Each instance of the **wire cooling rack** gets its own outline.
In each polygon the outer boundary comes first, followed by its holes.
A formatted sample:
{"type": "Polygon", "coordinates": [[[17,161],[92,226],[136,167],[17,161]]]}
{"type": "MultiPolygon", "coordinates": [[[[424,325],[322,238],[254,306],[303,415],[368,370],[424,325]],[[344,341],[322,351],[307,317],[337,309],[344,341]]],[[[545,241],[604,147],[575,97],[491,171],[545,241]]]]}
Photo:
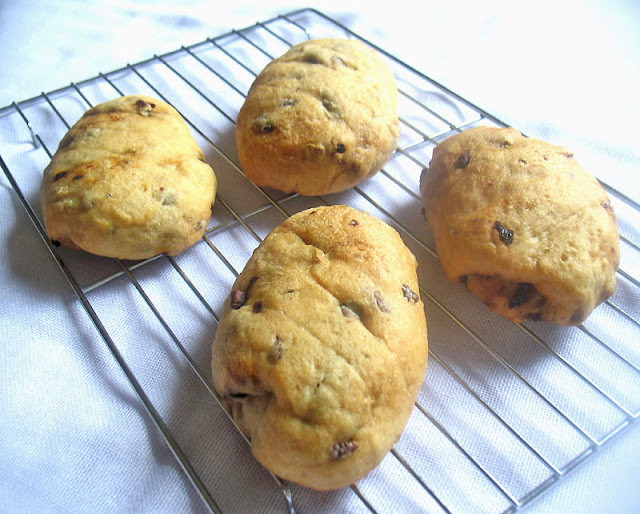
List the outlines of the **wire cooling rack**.
{"type": "Polygon", "coordinates": [[[0,141],[0,165],[39,233],[157,428],[206,507],[215,512],[260,510],[324,512],[345,504],[350,511],[388,511],[407,504],[407,509],[434,512],[509,512],[518,510],[551,487],[639,418],[640,408],[640,296],[639,203],[608,185],[605,177],[599,176],[618,215],[623,252],[616,293],[579,327],[563,328],[532,322],[513,324],[488,312],[462,285],[447,283],[440,271],[431,235],[422,216],[418,184],[421,170],[428,164],[434,145],[447,136],[478,124],[504,126],[501,121],[371,43],[397,75],[402,133],[397,150],[383,171],[351,191],[322,197],[303,197],[262,189],[247,181],[237,164],[233,134],[235,119],[254,77],[270,60],[304,39],[322,37],[360,37],[318,11],[303,9],[88,79],[0,109],[0,115],[13,126],[14,139],[0,141]],[[221,407],[210,380],[209,349],[221,307],[233,281],[252,252],[269,231],[296,211],[322,204],[348,204],[377,216],[395,227],[419,260],[419,278],[429,327],[430,363],[425,382],[404,435],[380,466],[368,478],[338,493],[317,493],[281,481],[255,464],[247,450],[236,464],[250,470],[252,495],[258,503],[247,505],[225,493],[228,485],[216,470],[228,466],[225,448],[231,439],[247,446],[221,407]],[[210,224],[202,241],[177,257],[160,256],[139,263],[106,259],[59,247],[47,238],[41,221],[38,190],[41,174],[67,129],[90,107],[115,96],[142,92],[169,102],[184,116],[221,184],[210,224]],[[206,451],[196,451],[159,391],[164,387],[151,379],[114,326],[104,304],[120,304],[127,309],[126,320],[147,344],[163,345],[168,355],[152,363],[171,379],[172,374],[189,375],[182,390],[188,404],[199,403],[230,430],[198,434],[206,451]]]}

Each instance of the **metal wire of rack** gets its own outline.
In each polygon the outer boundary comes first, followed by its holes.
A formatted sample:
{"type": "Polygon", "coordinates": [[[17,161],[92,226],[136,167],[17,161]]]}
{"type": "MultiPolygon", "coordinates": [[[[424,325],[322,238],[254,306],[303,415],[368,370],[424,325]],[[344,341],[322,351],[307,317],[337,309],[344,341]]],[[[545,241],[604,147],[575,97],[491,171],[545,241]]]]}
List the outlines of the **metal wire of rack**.
{"type": "MultiPolygon", "coordinates": [[[[436,512],[511,512],[519,510],[555,484],[637,420],[640,413],[640,351],[631,343],[640,337],[639,203],[604,182],[619,217],[623,255],[616,293],[583,324],[570,330],[535,323],[513,324],[487,313],[462,287],[446,282],[439,271],[433,240],[420,213],[418,180],[435,144],[451,134],[479,124],[505,126],[503,122],[371,43],[391,66],[398,80],[402,133],[397,150],[382,172],[349,192],[312,198],[262,189],[247,181],[238,165],[232,136],[235,117],[253,79],[266,63],[303,38],[360,36],[315,10],[305,8],[177,50],[2,108],[0,114],[16,127],[17,141],[0,142],[0,165],[43,240],[156,427],[207,508],[213,512],[243,510],[226,499],[209,471],[215,450],[207,457],[196,456],[167,415],[165,404],[134,363],[129,362],[128,351],[104,317],[98,292],[106,290],[113,301],[125,301],[131,288],[147,309],[132,320],[153,339],[157,325],[165,342],[170,345],[228,425],[232,427],[211,384],[206,347],[193,347],[176,319],[194,307],[210,318],[205,326],[215,326],[226,294],[251,252],[274,227],[295,212],[314,205],[345,203],[372,213],[396,228],[420,262],[419,275],[430,333],[430,368],[407,430],[379,470],[343,494],[352,495],[361,511],[385,511],[397,497],[411,496],[419,509],[436,512]],[[39,175],[64,133],[86,109],[101,101],[133,92],[145,92],[171,103],[186,120],[222,184],[208,229],[201,243],[178,257],[159,256],[142,262],[117,261],[70,251],[49,240],[40,219],[38,199],[39,175]],[[167,310],[157,290],[172,291],[171,310],[167,310]],[[620,325],[635,338],[620,337],[620,325]],[[23,135],[28,133],[30,142],[25,148],[23,135]]],[[[282,511],[309,510],[327,500],[272,476],[261,490],[278,496],[282,511]]],[[[229,437],[241,437],[235,429],[229,437]]]]}

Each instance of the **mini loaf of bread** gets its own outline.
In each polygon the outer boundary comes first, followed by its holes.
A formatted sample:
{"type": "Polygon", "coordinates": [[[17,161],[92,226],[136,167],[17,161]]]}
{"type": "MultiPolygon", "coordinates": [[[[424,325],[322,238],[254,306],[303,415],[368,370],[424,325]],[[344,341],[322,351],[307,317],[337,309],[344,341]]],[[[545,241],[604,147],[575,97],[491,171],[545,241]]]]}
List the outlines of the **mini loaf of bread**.
{"type": "Polygon", "coordinates": [[[256,184],[302,195],[318,195],[342,191],[352,187],[380,170],[396,148],[399,132],[397,98],[398,94],[394,76],[386,64],[374,50],[358,40],[334,39],[309,40],[293,47],[282,56],[269,63],[253,83],[237,118],[236,139],[240,164],[247,177],[256,184]]]}
{"type": "Polygon", "coordinates": [[[426,372],[428,350],[426,321],[416,273],[416,260],[395,230],[377,218],[343,205],[310,209],[294,215],[270,233],[254,253],[234,285],[222,315],[212,350],[213,383],[241,430],[250,438],[253,453],[259,462],[280,477],[317,490],[340,489],[355,482],[377,466],[403,432],[426,372]]]}
{"type": "Polygon", "coordinates": [[[565,148],[523,136],[514,128],[476,127],[452,136],[435,147],[429,168],[423,172],[420,187],[426,218],[434,233],[436,248],[444,274],[450,281],[461,281],[493,311],[517,322],[529,319],[551,322],[561,325],[575,325],[584,321],[594,308],[613,294],[620,255],[616,217],[606,193],[597,180],[580,166],[570,151],[565,148]]]}
{"type": "Polygon", "coordinates": [[[184,121],[173,107],[156,99],[140,95],[133,95],[119,98],[97,105],[86,112],[64,137],[50,163],[44,171],[41,193],[45,226],[49,236],[63,245],[103,256],[127,259],[145,259],[161,253],[174,255],[191,246],[202,237],[209,221],[217,187],[216,178],[184,121]]]}

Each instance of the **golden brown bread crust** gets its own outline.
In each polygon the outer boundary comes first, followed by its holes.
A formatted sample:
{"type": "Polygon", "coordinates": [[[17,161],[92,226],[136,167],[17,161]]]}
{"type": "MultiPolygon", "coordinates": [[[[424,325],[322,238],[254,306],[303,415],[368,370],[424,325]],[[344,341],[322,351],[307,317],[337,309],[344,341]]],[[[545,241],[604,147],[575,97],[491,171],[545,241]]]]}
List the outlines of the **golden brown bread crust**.
{"type": "Polygon", "coordinates": [[[597,180],[580,166],[568,149],[526,137],[513,128],[477,127],[452,136],[435,147],[430,165],[421,178],[421,194],[427,220],[433,231],[443,272],[450,281],[463,281],[491,310],[517,322],[532,318],[564,325],[578,325],[602,302],[613,294],[620,255],[616,218],[607,195],[597,180]]]}
{"type": "Polygon", "coordinates": [[[145,259],[161,253],[174,255],[191,246],[202,237],[209,221],[217,187],[216,178],[184,121],[173,107],[156,99],[140,95],[131,95],[104,102],[87,111],[65,135],[44,174],[41,187],[42,205],[46,229],[50,237],[66,246],[104,256],[128,259],[145,259]]]}
{"type": "Polygon", "coordinates": [[[272,231],[255,252],[236,281],[221,318],[213,345],[212,362],[214,384],[238,424],[251,440],[253,454],[267,469],[286,479],[321,491],[349,486],[372,470],[392,447],[404,429],[426,371],[428,353],[427,332],[423,303],[420,299],[416,271],[417,262],[395,230],[374,217],[343,205],[306,210],[296,214],[272,231]]]}
{"type": "Polygon", "coordinates": [[[268,64],[255,80],[238,115],[236,131],[236,140],[241,167],[248,178],[258,185],[306,195],[318,195],[342,191],[352,187],[380,170],[396,148],[399,131],[397,107],[397,89],[393,74],[377,53],[360,41],[340,39],[309,40],[293,47],[282,56],[268,64]]]}

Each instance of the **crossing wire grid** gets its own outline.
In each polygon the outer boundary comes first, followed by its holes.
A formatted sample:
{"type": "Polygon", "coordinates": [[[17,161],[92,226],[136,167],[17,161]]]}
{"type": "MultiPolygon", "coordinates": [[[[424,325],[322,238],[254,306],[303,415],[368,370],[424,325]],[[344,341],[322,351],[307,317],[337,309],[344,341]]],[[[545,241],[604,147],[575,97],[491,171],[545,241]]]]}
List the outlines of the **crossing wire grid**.
{"type": "Polygon", "coordinates": [[[397,149],[383,171],[350,191],[319,197],[305,197],[259,188],[246,179],[239,168],[233,138],[235,118],[258,71],[292,45],[313,37],[360,37],[318,11],[304,9],[136,63],[3,108],[0,113],[16,135],[0,143],[0,164],[37,230],[188,479],[209,511],[244,511],[259,508],[284,512],[326,510],[343,505],[351,511],[388,511],[400,506],[432,512],[512,512],[530,503],[638,419],[640,402],[640,315],[638,203],[603,182],[618,216],[621,235],[622,258],[616,293],[578,327],[558,327],[532,321],[517,325],[490,313],[460,284],[447,283],[440,270],[432,236],[420,211],[419,177],[438,141],[474,125],[504,126],[499,120],[374,45],[397,76],[401,132],[397,149]],[[429,369],[407,428],[393,450],[367,478],[342,491],[321,494],[280,480],[255,463],[247,444],[221,406],[210,379],[210,346],[224,301],[237,275],[265,235],[293,213],[316,205],[347,204],[379,217],[397,230],[419,261],[418,271],[429,329],[430,355],[429,369]],[[172,104],[185,119],[215,172],[220,186],[211,221],[204,239],[178,257],[159,256],[140,263],[107,259],[60,247],[48,239],[41,222],[38,190],[41,174],[65,132],[91,105],[132,92],[148,94],[172,104]],[[200,451],[194,449],[175,410],[189,409],[198,404],[200,451]],[[230,498],[224,470],[234,466],[244,469],[248,478],[237,488],[251,490],[251,499],[230,498]],[[125,322],[145,344],[145,352],[136,352],[119,328],[125,322]],[[123,304],[116,320],[108,306],[123,304]],[[151,377],[144,366],[162,370],[151,377]],[[177,395],[170,383],[181,386],[177,395]]]}

